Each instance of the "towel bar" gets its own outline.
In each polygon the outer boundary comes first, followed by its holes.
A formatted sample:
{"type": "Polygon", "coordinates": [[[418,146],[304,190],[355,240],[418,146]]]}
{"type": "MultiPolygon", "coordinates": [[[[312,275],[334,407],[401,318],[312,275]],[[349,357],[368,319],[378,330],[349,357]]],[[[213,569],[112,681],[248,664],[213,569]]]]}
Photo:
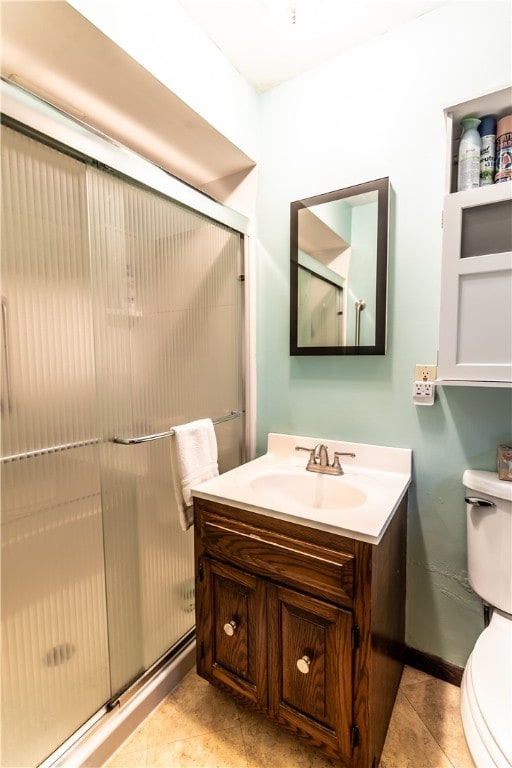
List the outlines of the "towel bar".
{"type": "MultiPolygon", "coordinates": [[[[174,429],[169,430],[164,432],[148,435],[129,438],[123,438],[115,435],[112,440],[113,443],[124,445],[133,445],[166,438],[175,434],[174,429]]],[[[226,421],[237,418],[243,414],[239,411],[231,411],[230,413],[212,420],[213,424],[217,424],[226,421]]]]}
{"type": "MultiPolygon", "coordinates": [[[[71,443],[50,446],[27,452],[1,457],[0,462],[2,464],[24,459],[34,458],[72,449],[95,445],[101,442],[99,438],[88,439],[71,443]]],[[[131,445],[150,441],[168,437],[174,435],[174,430],[170,430],[162,433],[133,438],[126,438],[117,437],[112,438],[112,442],[124,445],[131,445]]],[[[244,413],[237,410],[223,416],[211,421],[215,424],[237,418],[244,413]]]]}

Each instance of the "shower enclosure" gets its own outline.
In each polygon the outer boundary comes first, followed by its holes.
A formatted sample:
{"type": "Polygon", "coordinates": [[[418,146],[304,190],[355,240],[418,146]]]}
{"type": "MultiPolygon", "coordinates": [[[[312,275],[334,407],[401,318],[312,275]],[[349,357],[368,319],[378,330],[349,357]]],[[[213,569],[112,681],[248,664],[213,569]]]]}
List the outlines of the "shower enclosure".
{"type": "Polygon", "coordinates": [[[242,462],[244,439],[242,356],[243,282],[242,234],[74,151],[69,151],[8,121],[2,128],[2,321],[1,328],[2,386],[2,766],[36,766],[83,724],[168,653],[194,635],[193,533],[180,528],[170,470],[170,437],[147,440],[195,418],[215,419],[221,472],[242,462]]]}

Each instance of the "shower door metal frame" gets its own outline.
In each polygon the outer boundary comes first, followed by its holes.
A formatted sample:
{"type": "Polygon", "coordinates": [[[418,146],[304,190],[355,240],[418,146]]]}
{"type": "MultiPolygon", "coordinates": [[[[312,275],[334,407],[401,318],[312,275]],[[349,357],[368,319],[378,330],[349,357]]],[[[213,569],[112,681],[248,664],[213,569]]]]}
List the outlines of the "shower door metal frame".
{"type": "Polygon", "coordinates": [[[159,168],[148,160],[130,150],[115,143],[105,136],[65,114],[56,108],[2,78],[0,92],[2,103],[2,120],[5,115],[12,123],[32,129],[40,140],[46,141],[53,140],[60,150],[82,159],[91,158],[99,164],[117,172],[126,177],[162,194],[186,207],[234,230],[242,235],[248,235],[250,222],[246,216],[226,206],[159,168]]]}
{"type": "MultiPolygon", "coordinates": [[[[2,78],[0,89],[2,100],[2,123],[90,165],[112,171],[153,191],[159,192],[169,199],[193,211],[204,215],[216,223],[223,224],[241,235],[240,246],[242,294],[241,307],[242,316],[241,339],[241,375],[242,409],[225,415],[211,414],[215,422],[239,417],[243,418],[242,461],[246,461],[253,440],[251,419],[246,418],[246,403],[251,394],[246,391],[249,381],[246,368],[251,358],[247,329],[247,282],[245,277],[247,261],[249,220],[243,215],[221,204],[166,173],[132,151],[118,145],[47,103],[2,78]]],[[[49,764],[67,751],[90,728],[122,701],[127,701],[169,662],[171,656],[195,640],[195,631],[193,627],[183,638],[147,670],[125,691],[100,708],[97,713],[63,744],[43,765],[49,764]]],[[[100,442],[98,437],[79,444],[52,445],[43,449],[4,457],[2,463],[20,460],[100,442]]],[[[150,439],[161,436],[150,435],[150,439]]]]}

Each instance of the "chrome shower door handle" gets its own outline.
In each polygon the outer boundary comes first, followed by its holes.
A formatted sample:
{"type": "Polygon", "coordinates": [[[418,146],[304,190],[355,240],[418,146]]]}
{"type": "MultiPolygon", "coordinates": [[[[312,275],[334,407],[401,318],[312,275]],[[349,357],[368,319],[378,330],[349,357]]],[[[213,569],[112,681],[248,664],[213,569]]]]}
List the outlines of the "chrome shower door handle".
{"type": "MultiPolygon", "coordinates": [[[[2,323],[2,345],[3,349],[6,390],[6,402],[7,412],[10,413],[12,409],[12,399],[11,384],[10,367],[9,352],[8,329],[8,307],[6,298],[2,296],[1,301],[2,323]]],[[[3,409],[3,399],[2,401],[2,411],[3,409]]]]}

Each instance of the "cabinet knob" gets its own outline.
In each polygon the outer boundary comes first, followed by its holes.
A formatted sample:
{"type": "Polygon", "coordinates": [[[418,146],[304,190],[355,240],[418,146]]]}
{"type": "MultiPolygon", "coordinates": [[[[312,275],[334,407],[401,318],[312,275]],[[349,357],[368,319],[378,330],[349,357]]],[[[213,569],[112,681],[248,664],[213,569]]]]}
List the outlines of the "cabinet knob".
{"type": "Polygon", "coordinates": [[[223,627],[224,632],[230,637],[233,636],[237,626],[236,621],[232,620],[228,623],[226,623],[223,627]]]}
{"type": "Polygon", "coordinates": [[[296,662],[297,667],[300,672],[306,675],[309,671],[311,660],[308,656],[305,655],[296,662]]]}

